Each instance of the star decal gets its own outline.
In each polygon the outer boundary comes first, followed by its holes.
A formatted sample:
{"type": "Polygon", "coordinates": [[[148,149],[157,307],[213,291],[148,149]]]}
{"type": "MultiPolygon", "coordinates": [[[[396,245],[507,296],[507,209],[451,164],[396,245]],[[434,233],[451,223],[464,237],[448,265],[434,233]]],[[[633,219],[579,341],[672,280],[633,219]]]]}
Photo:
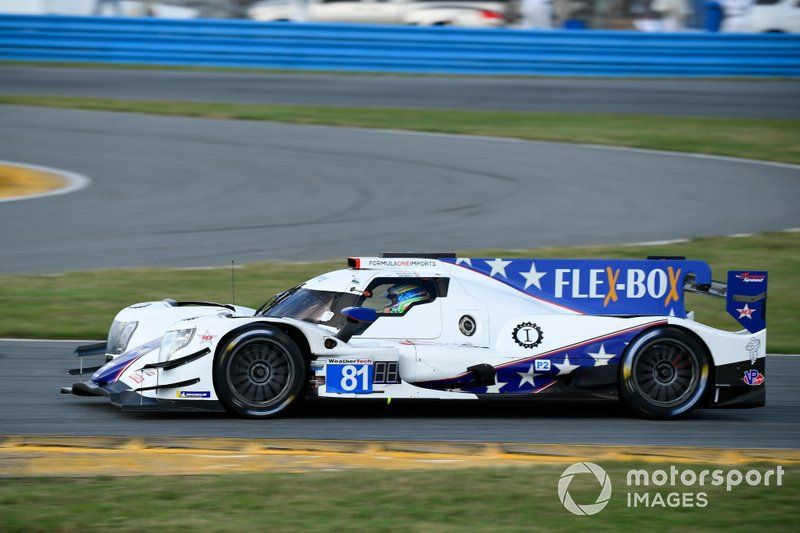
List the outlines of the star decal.
{"type": "Polygon", "coordinates": [[[518,387],[521,388],[528,382],[534,388],[536,388],[534,380],[536,376],[542,375],[534,372],[534,366],[535,365],[531,364],[527,372],[517,372],[521,378],[520,383],[518,387]]]}
{"type": "Polygon", "coordinates": [[[456,260],[455,264],[458,265],[463,263],[469,266],[470,267],[472,267],[471,259],[469,258],[456,258],[456,260]]]}
{"type": "Polygon", "coordinates": [[[507,277],[506,273],[505,268],[513,262],[509,260],[504,260],[500,258],[497,258],[491,261],[485,261],[491,268],[490,277],[494,277],[497,273],[503,277],[507,277]]]}
{"type": "Polygon", "coordinates": [[[527,272],[520,272],[520,274],[526,281],[524,286],[524,290],[527,290],[529,286],[534,285],[537,289],[541,290],[541,286],[540,281],[542,277],[546,275],[546,272],[538,272],[536,269],[535,263],[532,260],[530,270],[527,272]]]}
{"type": "Polygon", "coordinates": [[[608,364],[609,360],[617,354],[606,353],[603,342],[601,344],[600,349],[595,353],[588,353],[595,361],[594,366],[603,366],[608,364]]]}
{"type": "Polygon", "coordinates": [[[746,302],[744,308],[738,308],[736,309],[740,314],[738,318],[740,319],[745,317],[751,319],[752,319],[752,313],[756,311],[758,309],[756,308],[749,308],[748,304],[746,302]]]}
{"type": "Polygon", "coordinates": [[[214,338],[218,337],[218,335],[212,335],[208,329],[206,329],[205,333],[200,335],[200,343],[201,345],[206,343],[211,344],[214,338]]]}
{"type": "Polygon", "coordinates": [[[566,354],[563,364],[554,363],[554,365],[559,371],[557,375],[563,375],[568,374],[575,370],[575,369],[580,368],[580,365],[574,365],[569,362],[568,354],[566,354]]]}
{"type": "Polygon", "coordinates": [[[500,393],[502,388],[506,385],[507,385],[507,383],[496,381],[497,382],[493,385],[489,386],[486,387],[486,393],[500,393]]]}

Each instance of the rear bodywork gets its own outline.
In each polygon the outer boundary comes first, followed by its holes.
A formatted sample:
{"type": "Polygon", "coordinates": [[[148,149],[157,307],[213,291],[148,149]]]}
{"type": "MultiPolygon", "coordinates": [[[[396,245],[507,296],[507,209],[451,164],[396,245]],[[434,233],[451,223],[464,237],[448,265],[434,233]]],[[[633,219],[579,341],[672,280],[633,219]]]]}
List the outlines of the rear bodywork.
{"type": "Polygon", "coordinates": [[[629,343],[645,332],[658,327],[674,327],[690,333],[707,349],[711,361],[705,407],[756,407],[764,405],[767,272],[731,271],[726,283],[714,282],[707,263],[674,258],[639,260],[458,258],[444,254],[410,257],[387,256],[351,258],[347,268],[310,279],[300,287],[306,290],[345,294],[356,305],[363,305],[375,287],[398,280],[425,285],[431,298],[396,315],[379,314],[377,320],[347,334],[340,328],[287,316],[263,316],[248,308],[208,303],[147,302],[126,308],[115,318],[117,333],[130,323],[137,323],[124,347],[96,345],[77,349],[76,355],[111,359],[88,379],[63,390],[77,394],[108,396],[119,408],[140,410],[157,409],[221,410],[212,373],[215,355],[237,332],[258,326],[282,329],[299,345],[307,357],[308,395],[324,398],[362,398],[476,399],[492,395],[617,397],[620,372],[619,363],[629,343]],[[726,310],[744,327],[740,332],[725,331],[698,323],[685,307],[684,296],[687,291],[725,299],[726,310]],[[358,385],[351,388],[350,367],[359,369],[358,385]]]}

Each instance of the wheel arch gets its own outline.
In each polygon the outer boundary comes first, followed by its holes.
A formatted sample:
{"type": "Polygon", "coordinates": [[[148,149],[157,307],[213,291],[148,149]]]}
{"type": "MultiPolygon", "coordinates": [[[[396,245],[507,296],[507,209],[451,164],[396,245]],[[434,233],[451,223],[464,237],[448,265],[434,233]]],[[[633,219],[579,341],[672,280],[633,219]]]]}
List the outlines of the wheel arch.
{"type": "Polygon", "coordinates": [[[298,328],[290,324],[281,322],[263,321],[258,321],[246,324],[233,329],[226,333],[220,340],[217,345],[215,352],[215,356],[219,353],[222,348],[233,338],[241,333],[262,328],[263,327],[268,327],[279,330],[288,335],[298,346],[302,352],[305,362],[310,362],[313,358],[308,340],[303,332],[298,328]]]}
{"type": "Polygon", "coordinates": [[[640,337],[656,329],[672,329],[681,331],[686,333],[699,343],[705,351],[712,369],[715,367],[713,355],[708,345],[700,335],[690,328],[679,324],[668,323],[664,324],[656,324],[646,328],[633,337],[626,347],[624,354],[627,354],[630,345],[634,344],[634,341],[640,337]]]}

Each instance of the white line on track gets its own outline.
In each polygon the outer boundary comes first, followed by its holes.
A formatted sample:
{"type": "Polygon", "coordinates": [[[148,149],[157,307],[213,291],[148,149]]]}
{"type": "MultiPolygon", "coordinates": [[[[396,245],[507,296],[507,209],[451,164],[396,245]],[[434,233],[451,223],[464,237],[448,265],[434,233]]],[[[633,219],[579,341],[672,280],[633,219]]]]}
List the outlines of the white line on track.
{"type": "Polygon", "coordinates": [[[699,153],[695,153],[649,149],[618,146],[614,146],[590,144],[577,144],[580,146],[605,150],[624,151],[634,152],[646,154],[687,157],[691,158],[716,160],[737,163],[763,165],[800,171],[800,165],[788,163],[727,156],[699,153]]]}
{"type": "Polygon", "coordinates": [[[5,164],[11,166],[15,166],[57,175],[67,179],[67,185],[60,188],[43,192],[0,199],[0,203],[40,198],[70,193],[86,187],[91,183],[91,179],[83,175],[69,171],[42,166],[10,161],[6,161],[0,160],[0,164],[5,164]]]}
{"type": "MultiPolygon", "coordinates": [[[[676,239],[660,240],[629,243],[622,243],[621,246],[658,246],[676,244],[689,242],[692,239],[681,238],[676,239]]],[[[758,233],[737,233],[735,234],[724,235],[721,237],[734,238],[743,238],[755,236],[758,233]]],[[[795,233],[800,232],[800,228],[789,228],[790,229],[779,230],[784,233],[795,233]]]]}
{"type": "Polygon", "coordinates": [[[690,239],[680,238],[678,239],[659,240],[651,241],[639,242],[623,244],[623,246],[658,246],[676,244],[684,243],[689,242],[690,239]]]}
{"type": "Polygon", "coordinates": [[[566,141],[553,141],[517,138],[513,137],[499,137],[463,134],[387,129],[376,129],[375,131],[391,134],[459,139],[460,140],[474,140],[517,143],[521,142],[564,146],[569,145],[601,150],[622,151],[656,155],[725,161],[736,163],[763,165],[800,171],[800,165],[780,162],[701,153],[697,153],[618,146],[587,143],[573,143],[566,141]]]}

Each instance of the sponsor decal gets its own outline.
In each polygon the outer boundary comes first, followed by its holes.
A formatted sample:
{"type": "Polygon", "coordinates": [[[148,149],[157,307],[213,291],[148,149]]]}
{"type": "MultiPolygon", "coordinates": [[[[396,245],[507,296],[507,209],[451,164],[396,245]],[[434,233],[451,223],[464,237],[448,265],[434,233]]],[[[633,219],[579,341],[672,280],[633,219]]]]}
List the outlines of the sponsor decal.
{"type": "Polygon", "coordinates": [[[178,391],[175,396],[179,398],[189,399],[206,398],[210,398],[210,391],[178,391]]]}
{"type": "Polygon", "coordinates": [[[607,307],[613,302],[618,302],[621,296],[627,300],[647,297],[663,301],[663,306],[668,307],[672,302],[677,303],[681,301],[679,289],[682,282],[682,269],[669,266],[665,269],[656,268],[647,272],[643,269],[633,268],[626,269],[624,277],[620,277],[623,269],[607,266],[603,268],[579,269],[555,269],[554,273],[555,279],[554,296],[560,299],[566,296],[573,299],[602,299],[602,307],[607,307]],[[588,278],[588,287],[581,280],[582,274],[588,278]]]}
{"type": "Polygon", "coordinates": [[[752,386],[759,386],[763,384],[765,380],[765,376],[756,369],[751,369],[744,372],[743,381],[746,384],[752,386]]]}
{"type": "Polygon", "coordinates": [[[433,260],[407,259],[371,259],[365,262],[368,268],[406,267],[413,267],[417,268],[422,267],[435,267],[438,263],[433,260]]]}
{"type": "Polygon", "coordinates": [[[443,260],[472,270],[515,288],[536,298],[583,314],[643,315],[686,316],[683,299],[684,291],[684,280],[688,274],[693,274],[699,285],[711,283],[711,269],[707,263],[685,259],[645,260],[562,259],[501,259],[456,258],[443,260]]]}
{"type": "Polygon", "coordinates": [[[542,329],[536,324],[531,322],[524,322],[515,327],[512,333],[512,337],[517,344],[525,348],[533,348],[537,347],[541,344],[543,337],[542,329]]]}
{"type": "Polygon", "coordinates": [[[747,344],[746,347],[751,363],[751,364],[755,364],[756,360],[757,360],[758,356],[759,349],[761,345],[761,341],[757,338],[753,336],[747,344]]]}
{"type": "Polygon", "coordinates": [[[148,377],[153,377],[158,373],[152,369],[147,369],[145,370],[140,370],[131,374],[128,376],[130,380],[137,384],[141,384],[148,377]]]}
{"type": "Polygon", "coordinates": [[[369,358],[331,358],[327,360],[327,364],[373,364],[373,360],[369,358]]]}
{"type": "Polygon", "coordinates": [[[752,315],[758,308],[750,308],[746,302],[743,308],[737,308],[736,311],[740,313],[738,319],[744,318],[753,319],[752,315]]]}
{"type": "Polygon", "coordinates": [[[327,392],[336,393],[363,394],[368,394],[372,393],[372,386],[374,381],[375,367],[372,360],[366,359],[352,359],[348,360],[344,359],[334,359],[329,361],[326,366],[325,379],[326,388],[327,392]]]}
{"type": "Polygon", "coordinates": [[[199,336],[200,338],[200,345],[205,344],[211,344],[213,340],[214,339],[220,335],[212,335],[208,329],[204,332],[204,333],[199,336]]]}
{"type": "Polygon", "coordinates": [[[550,360],[542,359],[538,359],[540,360],[535,360],[535,371],[550,371],[551,369],[551,362],[550,360]]]}
{"type": "Polygon", "coordinates": [[[766,278],[766,274],[752,274],[748,272],[744,272],[736,275],[736,278],[741,280],[745,283],[760,283],[764,282],[766,278]]]}

